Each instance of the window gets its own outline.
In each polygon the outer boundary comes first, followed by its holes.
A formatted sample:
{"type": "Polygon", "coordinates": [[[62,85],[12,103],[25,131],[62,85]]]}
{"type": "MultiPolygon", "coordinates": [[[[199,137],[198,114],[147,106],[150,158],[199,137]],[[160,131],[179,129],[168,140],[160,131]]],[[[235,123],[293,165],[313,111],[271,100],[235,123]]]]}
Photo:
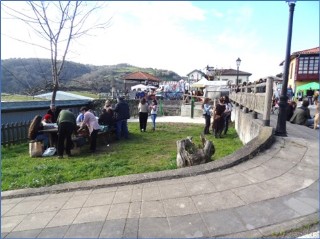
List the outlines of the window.
{"type": "Polygon", "coordinates": [[[319,56],[312,56],[308,57],[300,57],[299,59],[299,63],[298,74],[318,74],[319,70],[319,56]]]}

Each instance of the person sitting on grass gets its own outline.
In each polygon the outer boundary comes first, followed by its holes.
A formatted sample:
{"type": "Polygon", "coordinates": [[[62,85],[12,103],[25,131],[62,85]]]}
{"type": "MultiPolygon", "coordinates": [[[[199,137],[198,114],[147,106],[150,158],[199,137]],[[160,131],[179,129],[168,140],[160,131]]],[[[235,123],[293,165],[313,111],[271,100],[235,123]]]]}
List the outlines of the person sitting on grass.
{"type": "Polygon", "coordinates": [[[49,139],[47,135],[42,132],[39,131],[42,130],[43,130],[42,118],[40,115],[36,115],[32,121],[29,127],[28,135],[28,139],[31,140],[43,142],[42,143],[45,150],[49,145],[49,139]]]}

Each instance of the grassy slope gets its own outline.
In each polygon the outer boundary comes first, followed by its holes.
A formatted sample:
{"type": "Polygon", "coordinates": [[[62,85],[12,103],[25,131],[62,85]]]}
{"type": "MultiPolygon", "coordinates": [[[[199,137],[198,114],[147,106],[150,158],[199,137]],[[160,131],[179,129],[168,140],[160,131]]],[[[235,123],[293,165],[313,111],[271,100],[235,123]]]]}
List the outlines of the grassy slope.
{"type": "MultiPolygon", "coordinates": [[[[82,151],[81,155],[70,158],[58,159],[54,157],[30,158],[28,152],[28,145],[24,144],[2,149],[2,191],[24,188],[47,186],[62,183],[116,176],[158,171],[176,168],[176,141],[189,136],[193,136],[196,145],[200,145],[200,138],[199,136],[203,129],[203,125],[164,123],[159,123],[155,132],[148,131],[144,133],[139,132],[138,123],[129,123],[130,139],[112,142],[110,146],[101,146],[96,154],[92,155],[87,152],[87,147],[82,151]]],[[[219,139],[215,139],[211,134],[207,138],[215,144],[216,151],[211,160],[217,160],[232,153],[243,146],[238,138],[234,128],[231,128],[226,137],[219,139]]]]}

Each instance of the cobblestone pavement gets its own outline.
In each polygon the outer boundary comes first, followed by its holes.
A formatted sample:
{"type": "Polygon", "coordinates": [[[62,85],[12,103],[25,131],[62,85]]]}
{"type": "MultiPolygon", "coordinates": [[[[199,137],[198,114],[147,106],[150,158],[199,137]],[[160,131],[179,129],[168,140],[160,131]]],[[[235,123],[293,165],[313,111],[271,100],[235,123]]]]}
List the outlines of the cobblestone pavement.
{"type": "MultiPolygon", "coordinates": [[[[40,195],[22,196],[11,198],[3,198],[1,202],[1,234],[2,238],[154,238],[211,237],[260,237],[298,227],[318,220],[319,202],[319,149],[318,142],[306,138],[296,137],[276,137],[275,143],[268,149],[251,159],[236,166],[217,172],[206,173],[202,175],[130,185],[118,186],[58,193],[44,193],[40,195]]],[[[197,119],[199,123],[203,123],[204,119],[197,119]]],[[[10,192],[11,196],[16,192],[10,192]]]]}

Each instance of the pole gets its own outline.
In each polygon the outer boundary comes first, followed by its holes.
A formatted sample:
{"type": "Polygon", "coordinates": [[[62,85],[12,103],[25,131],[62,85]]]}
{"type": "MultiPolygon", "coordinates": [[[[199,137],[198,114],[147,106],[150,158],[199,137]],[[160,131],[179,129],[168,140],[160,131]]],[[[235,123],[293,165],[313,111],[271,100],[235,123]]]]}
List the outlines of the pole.
{"type": "Polygon", "coordinates": [[[191,100],[191,118],[195,117],[194,116],[194,108],[195,102],[194,101],[194,97],[192,97],[191,100]]]}
{"type": "Polygon", "coordinates": [[[238,88],[238,82],[239,70],[239,66],[237,66],[237,72],[236,85],[238,88]]]}
{"type": "Polygon", "coordinates": [[[287,100],[287,88],[289,72],[290,60],[291,43],[292,35],[293,13],[294,13],[295,3],[293,2],[289,2],[289,16],[288,33],[287,37],[286,54],[284,68],[283,81],[279,105],[279,111],[275,135],[280,136],[287,136],[286,128],[287,106],[288,105],[287,100]]]}

